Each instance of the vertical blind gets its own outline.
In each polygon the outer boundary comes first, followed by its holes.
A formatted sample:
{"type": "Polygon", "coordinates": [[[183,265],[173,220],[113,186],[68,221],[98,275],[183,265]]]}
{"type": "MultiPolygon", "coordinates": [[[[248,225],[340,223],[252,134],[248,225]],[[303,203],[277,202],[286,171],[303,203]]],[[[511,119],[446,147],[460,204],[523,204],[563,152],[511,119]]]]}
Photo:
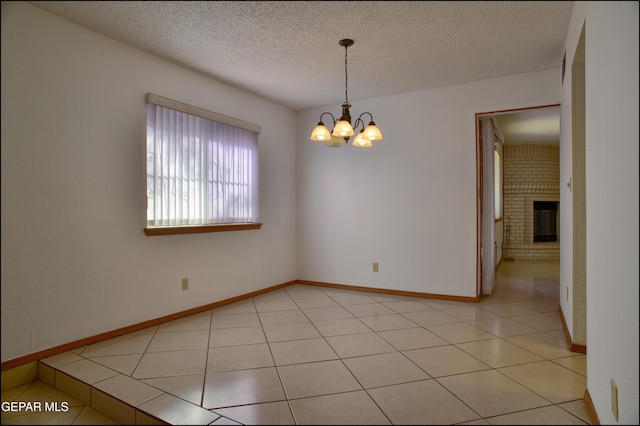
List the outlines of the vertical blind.
{"type": "Polygon", "coordinates": [[[152,103],[147,103],[147,227],[224,224],[254,222],[258,221],[258,182],[257,133],[253,131],[209,119],[152,103]]]}

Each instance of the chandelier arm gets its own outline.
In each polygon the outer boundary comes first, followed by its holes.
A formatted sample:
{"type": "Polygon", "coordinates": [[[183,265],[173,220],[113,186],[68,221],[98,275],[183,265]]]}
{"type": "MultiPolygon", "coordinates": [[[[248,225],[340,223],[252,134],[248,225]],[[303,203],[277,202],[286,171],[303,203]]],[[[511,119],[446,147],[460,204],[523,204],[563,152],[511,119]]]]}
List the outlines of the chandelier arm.
{"type": "Polygon", "coordinates": [[[373,118],[372,114],[369,112],[363,112],[363,114],[362,112],[358,118],[359,121],[360,119],[362,123],[361,117],[362,118],[363,115],[368,114],[370,117],[370,121],[372,122],[374,121],[373,118]]]}
{"type": "Polygon", "coordinates": [[[329,112],[323,112],[320,117],[320,120],[318,121],[322,122],[322,117],[326,114],[330,115],[332,118],[332,123],[335,127],[336,120],[334,116],[329,112]]]}

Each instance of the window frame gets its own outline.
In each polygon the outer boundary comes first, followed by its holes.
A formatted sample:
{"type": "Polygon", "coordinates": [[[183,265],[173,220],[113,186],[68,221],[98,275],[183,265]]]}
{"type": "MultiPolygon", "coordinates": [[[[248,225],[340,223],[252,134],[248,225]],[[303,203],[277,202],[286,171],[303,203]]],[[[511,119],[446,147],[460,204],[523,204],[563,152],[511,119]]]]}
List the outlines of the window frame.
{"type": "MultiPolygon", "coordinates": [[[[148,194],[146,194],[145,224],[144,231],[147,236],[201,233],[260,229],[263,222],[226,222],[189,225],[158,225],[150,226],[148,215],[148,194]]],[[[208,120],[236,127],[253,132],[257,134],[261,134],[261,126],[231,117],[220,114],[151,93],[147,93],[146,98],[146,104],[152,104],[208,120]]],[[[148,154],[147,139],[147,133],[145,130],[145,158],[148,154]]],[[[145,165],[145,177],[148,178],[148,172],[145,165]]],[[[144,187],[148,191],[148,182],[144,187]]],[[[259,180],[254,184],[259,185],[259,180]]]]}
{"type": "Polygon", "coordinates": [[[502,220],[504,215],[503,184],[503,163],[502,154],[497,147],[497,142],[494,146],[494,219],[496,222],[502,220]]]}

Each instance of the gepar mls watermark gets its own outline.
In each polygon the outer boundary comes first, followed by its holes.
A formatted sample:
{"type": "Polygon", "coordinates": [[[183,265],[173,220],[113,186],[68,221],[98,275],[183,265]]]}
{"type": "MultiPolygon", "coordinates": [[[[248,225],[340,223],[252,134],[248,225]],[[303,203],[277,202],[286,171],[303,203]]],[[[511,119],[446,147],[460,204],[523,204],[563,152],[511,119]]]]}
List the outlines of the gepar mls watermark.
{"type": "Polygon", "coordinates": [[[1,408],[2,412],[65,412],[69,410],[69,402],[65,401],[60,402],[58,401],[45,402],[39,401],[3,401],[1,404],[1,408]]]}

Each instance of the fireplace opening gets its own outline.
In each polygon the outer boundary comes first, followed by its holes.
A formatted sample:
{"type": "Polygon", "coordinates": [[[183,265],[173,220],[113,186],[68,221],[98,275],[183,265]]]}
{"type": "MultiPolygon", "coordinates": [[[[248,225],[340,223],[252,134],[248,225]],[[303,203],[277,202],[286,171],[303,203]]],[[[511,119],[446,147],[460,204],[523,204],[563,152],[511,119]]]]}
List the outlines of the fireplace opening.
{"type": "Polygon", "coordinates": [[[534,242],[549,242],[558,241],[556,221],[558,206],[558,202],[554,201],[534,201],[534,242]]]}

